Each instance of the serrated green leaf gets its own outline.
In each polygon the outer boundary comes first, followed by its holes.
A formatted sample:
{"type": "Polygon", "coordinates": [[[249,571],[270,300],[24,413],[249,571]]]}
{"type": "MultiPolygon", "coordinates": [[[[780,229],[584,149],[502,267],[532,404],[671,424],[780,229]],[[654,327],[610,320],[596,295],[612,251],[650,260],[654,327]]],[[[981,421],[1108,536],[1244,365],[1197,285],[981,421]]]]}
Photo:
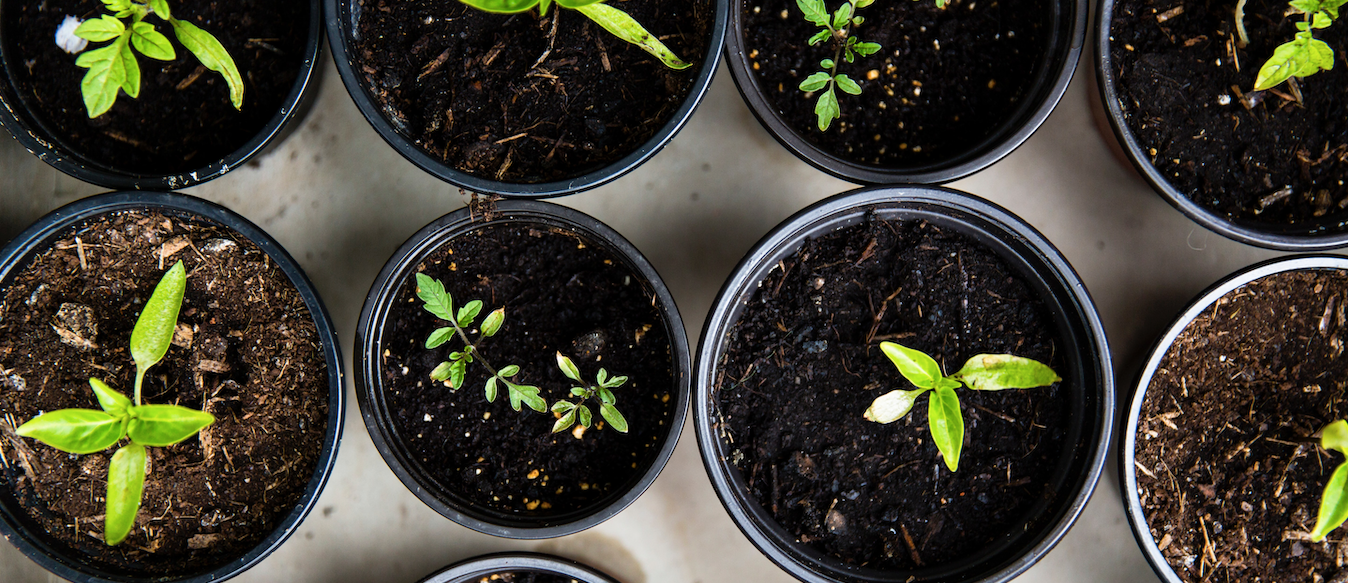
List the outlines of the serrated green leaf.
{"type": "Polygon", "coordinates": [[[583,427],[590,428],[592,423],[592,414],[589,408],[584,405],[580,405],[575,408],[577,422],[583,426],[583,427]]]}
{"type": "Polygon", "coordinates": [[[818,126],[821,131],[827,130],[832,120],[840,117],[840,111],[835,93],[831,87],[829,89],[821,93],[817,101],[815,109],[815,113],[818,119],[818,126]]]}
{"type": "Polygon", "coordinates": [[[1287,4],[1303,14],[1310,14],[1320,10],[1321,4],[1318,0],[1292,0],[1287,4]]]}
{"type": "Polygon", "coordinates": [[[1315,526],[1311,534],[1311,541],[1320,542],[1329,534],[1343,524],[1348,518],[1348,463],[1343,463],[1338,466],[1332,474],[1324,489],[1315,526]]]}
{"type": "Polygon", "coordinates": [[[1326,0],[1320,3],[1320,9],[1328,13],[1332,19],[1337,19],[1339,15],[1339,9],[1347,0],[1326,0]]]}
{"type": "Polygon", "coordinates": [[[94,42],[105,42],[120,37],[126,29],[125,25],[115,17],[108,15],[104,15],[99,18],[86,20],[77,27],[74,32],[75,36],[94,42]]]}
{"type": "Polygon", "coordinates": [[[882,46],[878,43],[866,42],[861,42],[854,46],[854,50],[861,56],[868,56],[881,50],[882,46]]]}
{"type": "Polygon", "coordinates": [[[499,372],[500,376],[505,377],[512,377],[516,375],[520,371],[520,367],[514,364],[503,367],[499,372]]]}
{"type": "Polygon", "coordinates": [[[599,397],[602,403],[611,404],[616,403],[616,399],[612,392],[608,388],[600,386],[597,391],[599,397]]]}
{"type": "Polygon", "coordinates": [[[918,397],[930,389],[921,388],[913,390],[893,390],[875,399],[863,415],[865,419],[876,423],[887,424],[904,417],[911,411],[918,397]]]}
{"type": "Polygon", "coordinates": [[[149,0],[149,6],[159,18],[168,21],[171,19],[171,13],[168,5],[167,0],[149,0]]]}
{"type": "Polygon", "coordinates": [[[129,44],[122,44],[122,58],[126,72],[126,76],[121,89],[129,96],[133,98],[138,98],[139,94],[141,76],[138,63],[129,44]]]}
{"type": "Polygon", "coordinates": [[[998,391],[1006,389],[1022,389],[1046,386],[1062,380],[1048,365],[1031,359],[1004,354],[981,354],[970,358],[958,372],[951,376],[962,381],[971,389],[985,391],[998,391]]]}
{"type": "Polygon", "coordinates": [[[852,16],[852,4],[844,2],[834,13],[832,20],[832,27],[835,29],[841,29],[847,26],[848,23],[852,16]]]}
{"type": "Polygon", "coordinates": [[[1313,14],[1311,21],[1311,28],[1318,29],[1323,29],[1329,27],[1332,23],[1330,16],[1324,12],[1317,12],[1313,14]]]}
{"type": "Polygon", "coordinates": [[[960,457],[964,432],[964,426],[958,398],[954,390],[945,388],[936,388],[929,398],[929,430],[935,443],[945,459],[946,464],[952,472],[957,471],[960,457]]]}
{"type": "Polygon", "coordinates": [[[831,79],[828,73],[820,71],[812,74],[802,81],[799,87],[800,90],[809,92],[818,90],[826,87],[831,79]]]}
{"type": "Polygon", "coordinates": [[[130,352],[137,367],[142,371],[155,365],[166,355],[172,340],[180,308],[185,292],[187,277],[182,261],[178,261],[165,273],[147,301],[133,329],[130,340],[130,352]]]}
{"type": "Polygon", "coordinates": [[[149,446],[169,446],[180,442],[196,434],[202,429],[212,424],[216,419],[208,412],[175,405],[144,405],[130,407],[129,412],[131,417],[128,427],[128,435],[134,443],[149,446]]]}
{"type": "Polygon", "coordinates": [[[860,95],[862,91],[858,84],[845,74],[840,74],[834,77],[839,89],[846,93],[853,95],[860,95]]]}
{"type": "Polygon", "coordinates": [[[558,351],[556,354],[556,359],[559,369],[569,378],[579,383],[584,383],[577,368],[570,358],[567,357],[558,351]]]}
{"type": "Polygon", "coordinates": [[[939,365],[932,357],[920,351],[891,342],[881,342],[881,351],[891,360],[905,378],[914,385],[920,388],[935,388],[938,379],[943,378],[939,365]]]}
{"type": "Polygon", "coordinates": [[[138,51],[148,57],[165,61],[176,59],[176,53],[167,37],[157,31],[153,26],[148,23],[141,21],[133,24],[131,43],[138,51]]]}
{"type": "Polygon", "coordinates": [[[458,310],[457,315],[457,321],[460,327],[465,328],[470,327],[482,309],[483,303],[479,300],[472,300],[458,310]]]}
{"type": "Polygon", "coordinates": [[[666,66],[672,69],[679,70],[691,67],[692,63],[684,62],[678,57],[659,40],[628,14],[618,9],[602,3],[596,3],[575,8],[581,13],[615,36],[640,48],[658,59],[666,66]]]}
{"type": "Polygon", "coordinates": [[[127,408],[132,405],[130,399],[109,387],[106,383],[96,378],[90,378],[89,383],[99,402],[102,409],[115,417],[122,417],[126,414],[127,408]]]}
{"type": "Polygon", "coordinates": [[[416,273],[416,294],[424,303],[424,309],[442,320],[454,322],[452,297],[446,290],[441,282],[422,273],[416,273]]]}
{"type": "Polygon", "coordinates": [[[539,4],[539,0],[460,0],[465,4],[486,12],[509,14],[523,12],[528,10],[539,4]]]}
{"type": "Polygon", "coordinates": [[[142,445],[133,443],[119,449],[111,458],[108,473],[104,538],[107,545],[114,546],[124,541],[134,525],[141,501],[146,470],[146,448],[142,445]]]}
{"type": "Polygon", "coordinates": [[[576,416],[576,409],[571,409],[556,421],[552,429],[552,433],[558,433],[565,430],[574,424],[576,416]]]}
{"type": "Polygon", "coordinates": [[[494,402],[497,395],[497,377],[493,376],[486,381],[484,388],[486,398],[488,402],[494,402]]]}
{"type": "Polygon", "coordinates": [[[453,327],[442,327],[433,331],[426,341],[425,346],[428,349],[437,348],[453,338],[455,331],[453,327]]]}
{"type": "Polygon", "coordinates": [[[546,403],[538,394],[540,389],[536,386],[522,385],[518,385],[510,382],[506,382],[512,408],[517,411],[521,411],[521,404],[527,404],[531,408],[539,412],[546,412],[546,403]]]}
{"type": "Polygon", "coordinates": [[[817,45],[831,38],[832,32],[828,29],[823,29],[819,31],[809,39],[808,44],[812,46],[817,45]]]}
{"type": "Polygon", "coordinates": [[[504,308],[499,308],[489,313],[484,320],[481,327],[481,336],[484,338],[490,337],[496,334],[502,326],[504,319],[504,308]]]}
{"type": "Polygon", "coordinates": [[[68,453],[87,454],[103,450],[116,444],[126,432],[125,418],[103,411],[87,409],[63,409],[45,413],[34,418],[23,424],[15,430],[18,435],[33,438],[49,446],[68,453]]]}
{"type": "Polygon", "coordinates": [[[118,94],[126,80],[126,71],[122,51],[127,41],[125,37],[119,37],[113,44],[97,49],[85,51],[76,61],[76,66],[88,69],[81,83],[81,90],[86,109],[90,118],[95,118],[107,112],[114,104],[118,94]]]}
{"type": "Polygon", "coordinates": [[[437,382],[443,382],[449,379],[450,369],[453,364],[452,362],[446,361],[447,362],[442,362],[434,368],[430,374],[430,377],[437,382]]]}
{"type": "Polygon", "coordinates": [[[228,84],[231,104],[237,109],[242,109],[244,90],[243,80],[232,58],[220,42],[212,35],[187,21],[171,19],[176,36],[181,44],[196,56],[203,66],[222,75],[228,84]]]}
{"type": "Polygon", "coordinates": [[[807,21],[821,27],[827,27],[829,23],[829,19],[823,0],[796,0],[799,7],[807,21]]]}
{"type": "Polygon", "coordinates": [[[130,0],[102,0],[104,5],[106,6],[109,11],[116,12],[131,9],[130,0]]]}
{"type": "Polygon", "coordinates": [[[1293,76],[1304,77],[1333,66],[1333,50],[1323,41],[1311,38],[1308,33],[1298,33],[1295,39],[1276,48],[1273,55],[1260,69],[1257,75],[1255,85],[1255,90],[1265,90],[1276,86],[1293,76]]]}
{"type": "Polygon", "coordinates": [[[628,427],[627,422],[618,410],[610,403],[602,403],[600,407],[601,416],[608,421],[609,425],[619,432],[624,433],[628,433],[628,427]]]}
{"type": "Polygon", "coordinates": [[[1307,73],[1297,75],[1303,77],[1317,72],[1321,70],[1332,70],[1335,61],[1333,50],[1326,42],[1318,39],[1313,39],[1309,44],[1307,51],[1309,58],[1307,73]]]}

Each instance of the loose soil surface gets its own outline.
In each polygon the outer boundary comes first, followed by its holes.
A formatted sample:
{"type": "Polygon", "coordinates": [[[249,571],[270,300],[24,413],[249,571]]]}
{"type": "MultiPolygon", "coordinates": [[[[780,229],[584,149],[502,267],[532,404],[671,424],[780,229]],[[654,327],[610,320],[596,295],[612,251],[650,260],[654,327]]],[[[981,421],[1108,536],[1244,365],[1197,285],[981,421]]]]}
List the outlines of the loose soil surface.
{"type": "MultiPolygon", "coordinates": [[[[819,69],[819,61],[834,57],[835,47],[830,41],[811,47],[806,41],[820,29],[804,19],[794,0],[747,0],[743,1],[744,45],[759,87],[781,117],[798,134],[826,152],[856,163],[886,167],[918,166],[953,158],[999,131],[1027,94],[1047,49],[1052,12],[1050,0],[955,0],[940,10],[931,0],[879,3],[857,11],[866,21],[852,32],[863,41],[881,44],[884,50],[850,64],[839,60],[839,73],[846,73],[863,88],[859,97],[837,92],[842,115],[826,132],[819,132],[814,108],[818,95],[800,92],[799,83],[819,69]]],[[[826,4],[833,11],[839,3],[829,0],[826,4]]]]}
{"type": "Polygon", "coordinates": [[[202,220],[138,211],[117,212],[79,225],[9,278],[0,301],[0,461],[5,471],[0,496],[19,499],[38,533],[44,531],[101,567],[157,575],[188,573],[218,566],[247,551],[273,530],[302,495],[314,471],[327,426],[328,374],[313,320],[289,279],[253,244],[228,228],[202,220]],[[151,448],[143,501],[135,528],[123,544],[109,548],[102,541],[107,468],[114,449],[87,455],[68,454],[13,433],[13,428],[43,412],[66,408],[100,408],[88,383],[92,376],[131,397],[136,368],[128,351],[130,334],[140,310],[164,272],[176,260],[182,260],[190,275],[174,342],[165,359],[149,370],[145,380],[143,402],[205,409],[216,417],[216,423],[176,446],[151,448]]]}
{"type": "Polygon", "coordinates": [[[1312,436],[1331,421],[1345,417],[1344,384],[1348,369],[1342,356],[1348,295],[1348,274],[1334,269],[1276,274],[1251,283],[1228,294],[1192,322],[1171,345],[1147,389],[1137,429],[1136,465],[1140,498],[1153,539],[1183,581],[1194,582],[1342,581],[1348,575],[1343,530],[1336,531],[1321,543],[1309,542],[1324,486],[1343,456],[1323,451],[1312,436]]]}
{"type": "MultiPolygon", "coordinates": [[[[94,162],[134,172],[165,174],[189,171],[213,163],[241,147],[269,122],[282,106],[297,77],[304,58],[309,19],[308,1],[240,0],[183,0],[169,3],[174,17],[191,22],[214,35],[225,46],[243,77],[245,85],[243,109],[235,110],[230,102],[227,84],[220,74],[202,68],[199,61],[177,41],[169,24],[151,15],[145,20],[171,39],[177,58],[166,63],[135,54],[141,70],[141,95],[134,100],[122,92],[110,112],[90,120],[80,89],[86,70],[74,65],[78,56],[66,53],[54,43],[54,34],[65,17],[96,18],[107,12],[99,0],[46,0],[42,2],[6,2],[4,28],[4,66],[22,100],[65,146],[94,162]]],[[[108,43],[90,43],[87,51],[108,43]]]]}
{"type": "Polygon", "coordinates": [[[481,577],[476,583],[579,583],[576,579],[546,572],[534,571],[519,571],[515,572],[503,572],[481,577]]]}
{"type": "MultiPolygon", "coordinates": [[[[1116,4],[1111,31],[1111,52],[1125,121],[1156,169],[1182,194],[1218,215],[1273,225],[1325,223],[1337,230],[1348,215],[1348,191],[1343,186],[1348,174],[1348,122],[1341,113],[1348,105],[1348,76],[1340,66],[1299,81],[1304,105],[1297,105],[1287,83],[1265,92],[1252,92],[1257,72],[1277,46],[1293,38],[1300,15],[1284,15],[1288,3],[1269,0],[1248,0],[1244,21],[1250,41],[1246,48],[1237,48],[1232,1],[1121,0],[1116,4]]],[[[1348,26],[1317,30],[1315,36],[1329,44],[1341,62],[1348,44],[1348,26]]]]}
{"type": "Polygon", "coordinates": [[[731,334],[716,382],[722,432],[733,463],[744,475],[753,497],[800,541],[851,564],[889,570],[941,565],[971,554],[1025,526],[1030,507],[1052,495],[1048,477],[1065,453],[1064,435],[1070,428],[1068,396],[1073,379],[1041,389],[982,392],[958,389],[966,430],[959,471],[951,474],[927,432],[927,397],[921,397],[911,414],[887,426],[862,419],[872,400],[890,390],[913,388],[878,348],[885,339],[928,352],[950,373],[977,353],[1008,353],[1040,360],[1063,372],[1062,343],[1050,315],[1034,291],[994,253],[952,230],[925,222],[889,222],[873,219],[811,240],[766,277],[731,334]]]}
{"type": "Polygon", "coordinates": [[[573,383],[559,371],[554,354],[559,351],[573,359],[584,377],[592,380],[601,367],[631,380],[615,390],[616,406],[630,424],[627,435],[601,425],[596,405],[589,403],[597,424],[589,430],[551,434],[555,414],[511,410],[504,386],[493,404],[486,401],[483,388],[489,373],[477,362],[469,366],[464,387],[456,392],[430,379],[430,372],[453,351],[462,350],[463,341],[452,341],[435,349],[424,348],[430,332],[446,324],[425,311],[415,292],[415,278],[408,278],[390,310],[385,330],[381,372],[385,397],[399,439],[421,465],[421,471],[444,489],[474,504],[505,514],[547,518],[584,510],[631,485],[652,464],[668,434],[677,399],[669,336],[649,285],[607,248],[573,233],[516,223],[491,223],[453,240],[427,257],[418,270],[443,282],[458,308],[472,299],[484,301],[483,314],[504,307],[506,320],[497,334],[480,343],[479,352],[497,370],[513,363],[521,368],[517,383],[538,386],[549,405],[568,396],[573,383]]]}
{"type": "Polygon", "coordinates": [[[607,32],[576,11],[557,8],[541,19],[535,11],[511,15],[484,13],[459,2],[436,0],[360,0],[361,16],[352,57],[370,93],[392,126],[430,155],[471,176],[520,184],[571,179],[610,164],[636,150],[668,121],[688,95],[707,51],[714,9],[713,0],[630,0],[610,4],[627,12],[693,68],[670,70],[649,54],[607,32]]]}

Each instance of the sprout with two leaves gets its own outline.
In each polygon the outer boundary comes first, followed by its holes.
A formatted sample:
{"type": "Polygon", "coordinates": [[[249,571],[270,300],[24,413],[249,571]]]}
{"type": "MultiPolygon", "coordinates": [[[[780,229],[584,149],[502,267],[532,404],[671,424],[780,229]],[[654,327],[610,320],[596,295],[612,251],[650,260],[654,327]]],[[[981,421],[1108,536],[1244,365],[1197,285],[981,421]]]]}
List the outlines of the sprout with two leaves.
{"type": "Polygon", "coordinates": [[[539,412],[547,410],[546,400],[539,396],[539,387],[514,383],[509,379],[519,373],[520,367],[513,363],[497,370],[478,351],[477,344],[497,333],[504,321],[504,308],[499,308],[486,316],[479,327],[476,342],[469,338],[467,330],[471,328],[483,308],[483,302],[474,299],[455,311],[452,298],[441,282],[422,273],[416,273],[417,295],[424,303],[425,310],[451,325],[434,330],[425,342],[427,349],[437,348],[457,336],[464,344],[460,350],[451,352],[448,360],[441,363],[431,372],[431,379],[447,383],[450,389],[456,391],[463,386],[468,365],[476,361],[491,373],[484,387],[487,400],[494,403],[498,390],[498,383],[506,386],[512,409],[520,412],[522,403],[539,412]]]}
{"type": "Polygon", "coordinates": [[[231,103],[237,110],[242,108],[244,87],[243,80],[232,58],[218,39],[190,22],[172,17],[167,0],[101,0],[110,13],[84,22],[73,31],[76,36],[94,42],[113,41],[108,45],[82,53],[76,61],[77,66],[88,70],[80,85],[89,118],[97,117],[110,110],[122,90],[133,99],[139,96],[141,73],[133,49],[146,57],[163,61],[175,60],[176,53],[169,39],[144,19],[151,14],[170,24],[178,41],[208,69],[220,73],[228,85],[231,103]]]}
{"type": "MultiPolygon", "coordinates": [[[[605,0],[556,0],[556,6],[577,11],[620,39],[638,47],[660,60],[664,65],[672,69],[679,70],[690,67],[691,63],[684,62],[626,12],[603,3],[605,0]]],[[[540,17],[545,16],[548,9],[554,0],[460,0],[465,4],[485,12],[509,14],[525,12],[537,6],[540,17]]]]}
{"type": "Polygon", "coordinates": [[[551,411],[562,415],[553,426],[552,432],[557,433],[563,431],[577,423],[588,429],[592,423],[592,412],[584,403],[588,400],[598,397],[600,414],[617,432],[628,433],[628,423],[615,406],[616,399],[611,390],[627,383],[628,377],[624,376],[609,377],[607,370],[600,368],[594,384],[584,381],[578,369],[571,359],[557,351],[556,356],[559,369],[569,378],[583,386],[573,386],[570,391],[571,395],[579,398],[575,403],[563,399],[554,403],[551,411]]]}
{"type": "Polygon", "coordinates": [[[186,440],[214,422],[215,418],[207,412],[174,405],[142,404],[141,391],[145,373],[165,356],[171,343],[186,285],[186,272],[180,260],[163,277],[152,293],[134,327],[130,339],[130,351],[136,366],[134,402],[95,377],[88,380],[102,409],[63,409],[39,415],[17,428],[17,435],[30,437],[59,450],[75,454],[88,454],[104,450],[129,437],[129,442],[113,454],[108,470],[104,540],[109,546],[121,543],[130,533],[140,506],[147,470],[147,447],[169,446],[186,440]]]}
{"type": "Polygon", "coordinates": [[[867,420],[879,423],[890,423],[907,415],[912,409],[918,397],[930,390],[928,417],[930,433],[950,470],[957,471],[964,435],[964,425],[958,397],[954,389],[964,386],[974,390],[993,391],[1042,387],[1060,381],[1060,377],[1047,365],[1031,359],[1003,354],[982,354],[971,357],[957,373],[946,376],[933,358],[922,352],[891,342],[882,342],[881,349],[906,379],[918,388],[914,390],[894,390],[875,399],[864,415],[867,420]]]}

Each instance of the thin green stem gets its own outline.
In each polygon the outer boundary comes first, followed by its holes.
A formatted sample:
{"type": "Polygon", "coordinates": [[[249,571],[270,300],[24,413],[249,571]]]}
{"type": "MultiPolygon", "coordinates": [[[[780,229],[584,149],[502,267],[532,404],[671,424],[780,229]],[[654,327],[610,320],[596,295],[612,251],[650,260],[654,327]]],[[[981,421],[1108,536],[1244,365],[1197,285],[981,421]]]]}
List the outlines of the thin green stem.
{"type": "Polygon", "coordinates": [[[500,375],[496,368],[490,365],[477,349],[474,343],[468,337],[465,331],[454,320],[450,320],[451,325],[453,326],[456,332],[466,345],[465,350],[475,354],[475,360],[485,367],[491,372],[493,377],[500,379],[503,382],[510,382],[500,375]]]}
{"type": "Polygon", "coordinates": [[[135,405],[138,406],[142,405],[141,394],[141,390],[145,373],[145,370],[138,367],[137,368],[134,386],[134,397],[135,405]]]}

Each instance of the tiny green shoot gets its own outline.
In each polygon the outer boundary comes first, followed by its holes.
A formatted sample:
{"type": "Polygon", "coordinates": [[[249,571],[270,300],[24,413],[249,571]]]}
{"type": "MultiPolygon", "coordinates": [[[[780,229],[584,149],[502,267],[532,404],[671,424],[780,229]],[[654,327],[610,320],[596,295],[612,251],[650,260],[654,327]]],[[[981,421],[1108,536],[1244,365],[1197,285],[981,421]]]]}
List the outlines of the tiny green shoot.
{"type": "Polygon", "coordinates": [[[592,412],[584,402],[598,397],[598,405],[601,416],[618,432],[627,433],[629,425],[615,406],[616,398],[611,390],[627,383],[628,377],[624,376],[609,377],[607,370],[602,368],[598,372],[594,383],[585,382],[578,369],[571,359],[557,351],[556,356],[558,367],[569,378],[582,386],[573,386],[570,390],[571,396],[578,398],[574,403],[567,400],[557,400],[551,408],[552,412],[561,415],[554,425],[551,432],[556,433],[563,431],[577,423],[588,429],[592,423],[592,412]]]}
{"type": "Polygon", "coordinates": [[[228,85],[231,103],[237,110],[242,108],[244,87],[243,80],[231,56],[215,37],[190,22],[172,17],[167,0],[101,0],[110,13],[84,22],[73,32],[77,36],[92,42],[113,41],[100,48],[86,51],[77,58],[76,66],[89,69],[80,85],[89,118],[98,117],[111,108],[122,90],[131,98],[137,98],[140,90],[141,72],[134,53],[138,52],[152,59],[170,61],[176,58],[176,53],[168,38],[143,19],[152,14],[170,24],[178,41],[208,69],[220,73],[228,85]]]}
{"type": "Polygon", "coordinates": [[[448,360],[441,363],[429,374],[434,381],[445,382],[453,392],[463,387],[468,365],[475,361],[491,373],[484,386],[487,402],[495,402],[499,384],[506,386],[511,406],[515,411],[521,411],[521,403],[537,411],[544,412],[547,408],[546,401],[539,395],[539,387],[515,383],[510,379],[520,373],[520,367],[512,364],[496,369],[484,358],[478,348],[478,344],[496,334],[504,323],[505,313],[504,308],[499,308],[486,316],[478,327],[476,340],[469,339],[468,330],[473,326],[483,307],[481,300],[472,300],[455,311],[452,297],[441,282],[422,273],[416,273],[416,293],[423,302],[425,310],[451,325],[434,330],[426,340],[425,347],[433,350],[458,336],[463,345],[460,350],[451,352],[448,360]]]}
{"type": "MultiPolygon", "coordinates": [[[[1339,9],[1347,0],[1291,0],[1289,4],[1293,11],[1304,15],[1304,20],[1296,23],[1298,31],[1291,40],[1275,48],[1273,54],[1257,73],[1254,89],[1260,91],[1270,89],[1295,77],[1306,77],[1322,70],[1331,70],[1334,63],[1333,49],[1324,41],[1313,37],[1312,31],[1329,27],[1338,16],[1339,9]]],[[[1293,81],[1289,81],[1295,94],[1300,102],[1300,93],[1293,81]]]]}
{"type": "Polygon", "coordinates": [[[882,342],[881,349],[909,382],[916,386],[916,390],[894,390],[875,399],[864,415],[867,420],[884,424],[898,420],[910,412],[919,396],[930,391],[928,416],[929,428],[932,438],[950,470],[957,471],[964,435],[964,426],[959,400],[954,390],[962,385],[974,390],[995,391],[1047,386],[1062,380],[1049,366],[1034,360],[1005,354],[980,354],[969,359],[959,371],[945,376],[936,360],[923,352],[891,342],[882,342]]]}
{"type": "Polygon", "coordinates": [[[141,387],[145,372],[165,357],[171,342],[186,285],[186,271],[180,261],[167,271],[152,293],[134,327],[130,338],[130,351],[137,368],[133,401],[95,377],[88,380],[102,410],[82,409],[63,409],[38,415],[15,430],[18,435],[30,437],[59,450],[75,454],[88,454],[104,450],[129,437],[130,441],[113,454],[108,470],[104,540],[109,547],[121,543],[133,528],[141,502],[147,467],[147,447],[161,447],[175,444],[187,439],[214,422],[215,418],[207,412],[174,405],[141,404],[141,387]]]}
{"type": "MultiPolygon", "coordinates": [[[[1323,541],[1327,535],[1343,524],[1348,517],[1348,461],[1344,461],[1335,469],[1325,487],[1315,526],[1311,534],[1311,539],[1314,543],[1323,541]]],[[[1321,447],[1326,450],[1332,450],[1348,455],[1348,421],[1338,420],[1321,429],[1321,447]]]]}
{"type": "MultiPolygon", "coordinates": [[[[555,0],[557,6],[577,11],[620,39],[638,47],[660,60],[667,67],[678,70],[690,67],[691,63],[684,62],[626,12],[603,3],[605,0],[555,0]]],[[[486,12],[510,14],[524,12],[538,6],[540,17],[545,16],[549,6],[554,3],[554,0],[460,0],[465,4],[486,12]]]]}
{"type": "MultiPolygon", "coordinates": [[[[821,29],[807,41],[811,47],[830,40],[834,48],[833,57],[821,60],[819,65],[822,70],[810,75],[800,83],[799,89],[807,94],[819,92],[815,110],[820,131],[826,131],[833,120],[842,116],[835,88],[851,95],[860,95],[862,91],[860,85],[846,74],[838,72],[839,59],[852,64],[858,56],[864,57],[878,52],[883,47],[876,43],[862,41],[853,34],[853,27],[862,25],[864,18],[855,14],[858,9],[871,5],[875,0],[848,0],[831,14],[827,10],[823,0],[796,0],[805,18],[821,29]]],[[[938,0],[938,6],[944,5],[944,0],[938,0]]]]}

